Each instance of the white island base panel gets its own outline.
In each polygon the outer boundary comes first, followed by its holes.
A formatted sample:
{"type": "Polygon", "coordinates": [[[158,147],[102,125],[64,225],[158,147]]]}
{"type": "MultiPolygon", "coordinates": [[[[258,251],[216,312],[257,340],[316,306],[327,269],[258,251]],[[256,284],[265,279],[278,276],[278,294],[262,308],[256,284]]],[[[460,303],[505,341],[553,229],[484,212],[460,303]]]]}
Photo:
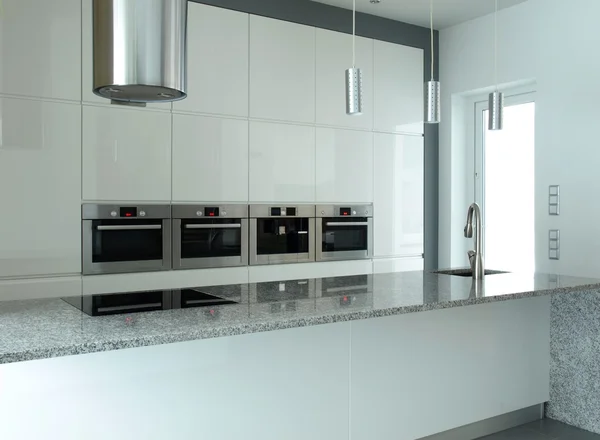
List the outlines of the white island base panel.
{"type": "Polygon", "coordinates": [[[413,440],[548,401],[549,397],[549,335],[550,297],[532,298],[325,325],[33,361],[0,365],[0,438],[4,440],[106,440],[224,439],[289,440],[413,440]]]}

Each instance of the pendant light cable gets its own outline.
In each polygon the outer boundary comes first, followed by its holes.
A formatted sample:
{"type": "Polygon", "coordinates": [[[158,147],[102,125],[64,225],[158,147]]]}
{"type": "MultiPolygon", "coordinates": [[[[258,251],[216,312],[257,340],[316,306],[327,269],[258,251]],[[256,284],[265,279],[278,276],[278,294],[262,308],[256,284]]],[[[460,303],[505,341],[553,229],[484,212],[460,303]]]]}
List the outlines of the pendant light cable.
{"type": "Polygon", "coordinates": [[[498,0],[495,0],[495,4],[494,27],[494,59],[495,57],[494,64],[494,76],[496,91],[498,91],[498,29],[497,31],[498,26],[497,21],[498,23],[498,0]]]}
{"type": "Polygon", "coordinates": [[[430,0],[430,16],[431,38],[431,81],[435,80],[434,79],[434,38],[433,17],[433,0],[430,0]]]}
{"type": "Polygon", "coordinates": [[[352,68],[345,70],[346,94],[346,114],[353,116],[362,114],[362,76],[361,69],[356,68],[356,0],[353,0],[352,19],[352,68]]]}
{"type": "Polygon", "coordinates": [[[353,38],[352,42],[353,58],[353,68],[355,68],[355,45],[356,25],[356,0],[353,0],[353,38]]]}

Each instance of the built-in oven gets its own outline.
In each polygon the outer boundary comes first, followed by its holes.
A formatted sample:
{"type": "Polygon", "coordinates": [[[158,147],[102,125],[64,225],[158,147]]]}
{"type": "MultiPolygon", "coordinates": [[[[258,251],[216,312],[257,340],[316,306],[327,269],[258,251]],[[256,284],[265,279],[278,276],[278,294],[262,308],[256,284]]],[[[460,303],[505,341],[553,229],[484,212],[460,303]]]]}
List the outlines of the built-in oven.
{"type": "Polygon", "coordinates": [[[317,213],[316,236],[317,236],[316,255],[316,261],[350,260],[371,258],[373,253],[373,205],[320,205],[316,207],[317,213]]]}
{"type": "Polygon", "coordinates": [[[173,230],[173,269],[209,268],[244,266],[248,265],[248,205],[209,206],[187,205],[172,206],[173,230]]]}
{"type": "Polygon", "coordinates": [[[250,205],[250,242],[249,259],[250,265],[279,264],[291,263],[310,262],[315,260],[315,205],[293,205],[289,204],[276,206],[270,205],[250,205]]]}
{"type": "Polygon", "coordinates": [[[82,209],[82,268],[83,274],[101,274],[169,270],[171,266],[171,209],[169,205],[155,205],[123,206],[104,204],[83,204],[82,209]]]}

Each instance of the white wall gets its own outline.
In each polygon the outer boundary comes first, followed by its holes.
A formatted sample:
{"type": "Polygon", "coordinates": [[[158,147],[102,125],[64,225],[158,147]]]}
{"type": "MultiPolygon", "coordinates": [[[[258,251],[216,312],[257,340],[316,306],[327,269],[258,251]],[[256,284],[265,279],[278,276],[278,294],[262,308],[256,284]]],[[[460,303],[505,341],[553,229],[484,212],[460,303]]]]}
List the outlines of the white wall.
{"type": "MultiPolygon", "coordinates": [[[[600,235],[594,233],[600,213],[600,206],[591,199],[600,189],[600,179],[596,179],[600,154],[595,142],[598,114],[596,106],[600,89],[589,84],[600,74],[600,57],[596,56],[599,38],[596,28],[596,19],[600,11],[600,3],[592,0],[530,0],[499,12],[498,26],[499,50],[498,66],[500,83],[509,84],[535,79],[536,99],[536,157],[535,161],[536,225],[536,270],[586,276],[597,276],[598,263],[597,252],[600,247],[600,235]],[[550,184],[561,184],[561,216],[548,217],[547,198],[550,184]],[[548,230],[552,229],[561,229],[561,261],[548,260],[548,230]]],[[[441,81],[443,85],[443,120],[440,129],[440,266],[465,265],[463,229],[468,201],[465,197],[465,153],[461,117],[458,107],[467,93],[493,86],[493,16],[487,16],[440,31],[440,49],[441,81]]],[[[506,227],[518,227],[518,212],[514,224],[506,227]]]]}

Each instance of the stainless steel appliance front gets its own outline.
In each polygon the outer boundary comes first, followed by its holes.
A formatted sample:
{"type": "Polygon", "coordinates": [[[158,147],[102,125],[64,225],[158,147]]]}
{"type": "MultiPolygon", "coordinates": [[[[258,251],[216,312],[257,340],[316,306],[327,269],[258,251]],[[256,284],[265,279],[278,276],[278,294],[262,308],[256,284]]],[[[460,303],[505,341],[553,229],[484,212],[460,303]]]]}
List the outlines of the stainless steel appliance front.
{"type": "Polygon", "coordinates": [[[373,205],[318,205],[316,209],[317,213],[316,235],[317,239],[316,252],[316,261],[350,260],[371,258],[373,254],[373,205]]]}
{"type": "Polygon", "coordinates": [[[84,275],[169,270],[171,266],[171,209],[169,205],[139,205],[83,204],[82,209],[82,270],[84,275]]]}
{"type": "Polygon", "coordinates": [[[251,265],[279,264],[309,262],[315,261],[315,205],[303,205],[286,204],[282,205],[250,205],[250,244],[249,261],[251,265]]]}
{"type": "Polygon", "coordinates": [[[248,265],[248,205],[224,205],[220,206],[210,205],[178,205],[172,207],[173,227],[173,269],[211,268],[243,266],[248,265]]]}

